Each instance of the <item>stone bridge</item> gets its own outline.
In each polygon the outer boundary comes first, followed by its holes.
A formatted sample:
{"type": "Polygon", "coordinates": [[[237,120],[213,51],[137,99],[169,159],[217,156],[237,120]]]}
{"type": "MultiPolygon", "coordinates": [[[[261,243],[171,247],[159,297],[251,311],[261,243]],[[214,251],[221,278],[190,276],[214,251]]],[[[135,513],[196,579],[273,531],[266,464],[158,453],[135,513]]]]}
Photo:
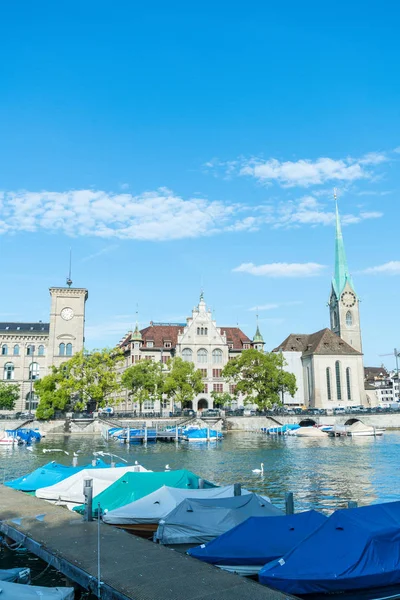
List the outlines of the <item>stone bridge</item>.
{"type": "Polygon", "coordinates": [[[275,416],[233,417],[226,417],[225,422],[226,430],[232,430],[259,431],[263,427],[274,427],[286,424],[313,425],[350,425],[356,421],[361,421],[367,425],[385,429],[400,429],[400,413],[366,414],[348,413],[350,414],[326,416],[328,415],[279,415],[275,416]]]}

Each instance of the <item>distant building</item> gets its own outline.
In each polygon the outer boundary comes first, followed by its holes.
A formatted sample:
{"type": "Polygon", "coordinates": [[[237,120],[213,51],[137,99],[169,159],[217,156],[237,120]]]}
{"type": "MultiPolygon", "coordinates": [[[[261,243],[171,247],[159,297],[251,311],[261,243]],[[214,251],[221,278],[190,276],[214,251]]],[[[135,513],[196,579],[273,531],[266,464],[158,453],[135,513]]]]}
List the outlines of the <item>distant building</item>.
{"type": "MultiPolygon", "coordinates": [[[[130,332],[118,343],[124,352],[125,360],[122,371],[141,360],[152,360],[166,364],[171,357],[180,357],[184,360],[192,362],[202,372],[204,384],[203,392],[197,395],[189,407],[195,410],[201,410],[213,407],[212,391],[234,393],[235,387],[227,382],[222,378],[222,370],[229,360],[239,355],[244,350],[252,348],[263,350],[264,346],[264,341],[258,327],[255,336],[251,340],[239,327],[230,327],[218,326],[204,300],[203,294],[201,294],[199,303],[192,311],[192,316],[187,318],[186,323],[159,323],[151,322],[149,326],[139,331],[138,325],[134,332],[130,332]]],[[[126,410],[134,410],[139,408],[137,404],[131,401],[127,393],[123,396],[121,407],[126,410]]],[[[155,402],[149,401],[145,403],[142,410],[160,412],[162,408],[155,402]]],[[[174,407],[168,403],[168,411],[174,407]]]]}
{"type": "Polygon", "coordinates": [[[284,404],[320,408],[328,408],[366,404],[367,400],[364,387],[364,376],[359,306],[359,300],[348,267],[342,234],[339,213],[336,204],[335,274],[332,281],[329,305],[331,329],[324,329],[312,334],[290,334],[280,345],[275,348],[273,352],[282,352],[287,363],[285,369],[295,374],[298,390],[293,398],[288,394],[284,394],[284,404]]]}
{"type": "Polygon", "coordinates": [[[0,322],[0,371],[3,381],[20,384],[20,398],[14,410],[18,412],[36,409],[38,401],[33,389],[34,382],[49,373],[52,366],[58,366],[69,357],[83,349],[84,341],[85,306],[88,295],[87,289],[67,287],[54,287],[49,289],[51,298],[50,317],[49,322],[0,322]]]}
{"type": "Polygon", "coordinates": [[[382,367],[365,367],[364,371],[365,373],[365,387],[367,394],[374,395],[376,399],[376,403],[379,404],[391,403],[399,401],[399,395],[397,378],[397,374],[389,373],[385,367],[381,366],[382,367]]]}

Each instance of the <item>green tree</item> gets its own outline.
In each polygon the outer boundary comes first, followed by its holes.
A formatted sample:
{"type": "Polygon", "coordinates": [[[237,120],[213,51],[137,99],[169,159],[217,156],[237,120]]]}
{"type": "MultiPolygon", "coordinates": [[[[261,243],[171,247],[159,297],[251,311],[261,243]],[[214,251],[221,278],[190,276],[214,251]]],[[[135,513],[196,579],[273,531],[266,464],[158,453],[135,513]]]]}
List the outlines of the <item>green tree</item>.
{"type": "Polygon", "coordinates": [[[161,363],[148,360],[143,360],[128,368],[124,372],[121,379],[122,386],[128,390],[131,397],[139,404],[141,412],[143,403],[147,400],[162,400],[165,376],[163,372],[163,368],[161,363]]]}
{"type": "Polygon", "coordinates": [[[53,373],[35,383],[35,391],[39,397],[39,405],[36,413],[39,418],[52,418],[55,409],[63,410],[69,408],[76,410],[83,410],[89,402],[94,402],[97,409],[108,404],[115,404],[117,400],[115,396],[120,389],[119,374],[117,368],[119,363],[123,358],[122,352],[118,349],[105,349],[92,351],[89,355],[83,351],[74,355],[71,359],[64,363],[58,368],[53,368],[53,373]]]}
{"type": "Polygon", "coordinates": [[[267,409],[276,404],[281,404],[281,393],[288,392],[292,397],[295,393],[297,388],[295,375],[288,372],[283,369],[286,364],[284,357],[279,353],[262,353],[254,349],[250,349],[242,352],[240,356],[228,362],[221,375],[236,384],[236,393],[241,393],[246,397],[246,401],[254,403],[261,409],[267,409]]]}
{"type": "Polygon", "coordinates": [[[213,403],[215,407],[220,408],[221,408],[228,404],[231,404],[234,399],[232,395],[227,392],[217,392],[213,390],[210,395],[213,397],[213,403]]]}
{"type": "Polygon", "coordinates": [[[189,402],[193,400],[195,396],[203,391],[204,387],[201,371],[197,370],[192,362],[185,361],[179,357],[176,357],[168,361],[169,371],[166,376],[164,386],[164,393],[169,397],[174,397],[176,402],[180,402],[183,409],[189,402]]]}
{"type": "Polygon", "coordinates": [[[17,384],[8,383],[4,382],[0,382],[0,410],[13,410],[18,399],[20,395],[20,386],[17,384]]]}

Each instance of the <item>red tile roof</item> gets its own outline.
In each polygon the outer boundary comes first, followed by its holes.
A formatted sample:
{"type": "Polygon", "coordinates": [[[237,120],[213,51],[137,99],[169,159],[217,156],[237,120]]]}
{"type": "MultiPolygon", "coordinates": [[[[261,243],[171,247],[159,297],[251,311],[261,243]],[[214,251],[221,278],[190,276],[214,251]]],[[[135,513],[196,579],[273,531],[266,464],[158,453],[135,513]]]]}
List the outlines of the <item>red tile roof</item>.
{"type": "Polygon", "coordinates": [[[293,351],[302,352],[302,355],[320,354],[325,355],[349,355],[353,354],[358,355],[362,354],[353,348],[329,329],[327,328],[312,334],[291,334],[283,341],[281,345],[275,348],[272,352],[285,351],[293,351]]]}

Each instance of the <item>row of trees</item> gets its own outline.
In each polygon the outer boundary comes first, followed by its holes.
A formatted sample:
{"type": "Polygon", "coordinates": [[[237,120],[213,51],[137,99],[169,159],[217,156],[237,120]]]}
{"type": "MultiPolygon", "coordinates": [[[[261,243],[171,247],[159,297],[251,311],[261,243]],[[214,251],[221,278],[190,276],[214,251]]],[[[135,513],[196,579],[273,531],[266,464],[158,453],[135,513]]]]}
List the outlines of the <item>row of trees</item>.
{"type": "MultiPolygon", "coordinates": [[[[103,349],[87,354],[83,352],[78,353],[58,368],[53,367],[51,373],[35,383],[35,392],[40,399],[36,414],[39,419],[48,419],[54,416],[55,411],[82,410],[91,405],[94,409],[117,404],[121,399],[121,392],[127,389],[129,397],[141,407],[145,401],[156,401],[165,402],[174,397],[174,401],[184,407],[204,390],[204,384],[201,371],[195,368],[194,364],[175,357],[168,362],[167,368],[162,363],[149,360],[143,360],[129,367],[121,373],[121,363],[124,359],[122,352],[117,349],[103,349]]],[[[285,362],[281,354],[264,353],[251,349],[243,352],[236,358],[229,361],[222,371],[222,378],[235,385],[235,394],[212,392],[215,406],[223,406],[233,401],[240,394],[246,403],[255,403],[261,410],[280,403],[281,393],[288,392],[293,396],[296,390],[295,376],[284,370],[285,362]]]]}

